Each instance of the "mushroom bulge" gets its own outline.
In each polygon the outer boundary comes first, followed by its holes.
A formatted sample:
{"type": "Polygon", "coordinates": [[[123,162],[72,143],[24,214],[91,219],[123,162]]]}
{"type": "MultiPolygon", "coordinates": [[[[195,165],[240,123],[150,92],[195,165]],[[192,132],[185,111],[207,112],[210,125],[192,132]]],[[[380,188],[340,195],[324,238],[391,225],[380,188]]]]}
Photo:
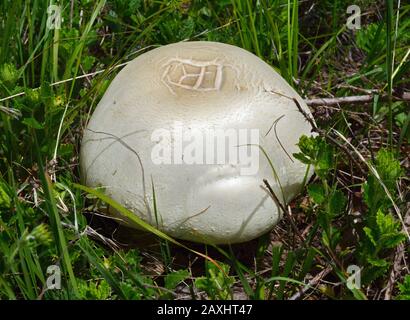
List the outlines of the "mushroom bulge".
{"type": "MultiPolygon", "coordinates": [[[[90,187],[104,187],[105,193],[147,222],[175,238],[214,244],[240,243],[253,239],[269,231],[280,220],[281,210],[263,186],[263,178],[268,180],[280,202],[288,202],[301,191],[304,179],[312,174],[292,154],[299,151],[297,144],[302,135],[311,135],[311,126],[300,112],[293,99],[297,100],[305,112],[310,115],[310,111],[300,96],[274,69],[252,53],[235,46],[213,42],[181,42],[157,48],[141,55],[129,63],[113,80],[91,117],[82,140],[80,162],[83,182],[90,187]]],[[[110,213],[120,218],[122,223],[139,229],[137,225],[112,209],[110,213]]]]}

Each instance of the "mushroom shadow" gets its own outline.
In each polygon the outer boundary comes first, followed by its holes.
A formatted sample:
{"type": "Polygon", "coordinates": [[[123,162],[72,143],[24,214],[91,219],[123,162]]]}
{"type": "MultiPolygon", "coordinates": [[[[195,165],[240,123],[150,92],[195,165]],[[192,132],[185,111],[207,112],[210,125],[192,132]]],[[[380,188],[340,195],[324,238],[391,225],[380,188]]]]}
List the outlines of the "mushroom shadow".
{"type": "MultiPolygon", "coordinates": [[[[113,240],[121,249],[126,250],[135,249],[139,250],[143,258],[141,263],[144,268],[144,264],[149,265],[153,263],[159,264],[164,263],[161,252],[161,240],[156,236],[151,233],[139,230],[122,225],[112,219],[98,215],[87,214],[86,217],[91,227],[103,236],[113,240]]],[[[232,260],[223,255],[218,249],[222,250],[235,259],[247,267],[253,269],[258,245],[259,237],[250,241],[236,244],[215,246],[192,242],[184,240],[178,240],[179,242],[196,251],[206,254],[213,259],[224,263],[231,264],[232,260]]],[[[189,269],[194,277],[205,275],[205,258],[201,257],[194,253],[174,244],[168,243],[172,259],[170,268],[175,269],[189,269]]],[[[105,243],[100,244],[105,245],[105,243]]]]}

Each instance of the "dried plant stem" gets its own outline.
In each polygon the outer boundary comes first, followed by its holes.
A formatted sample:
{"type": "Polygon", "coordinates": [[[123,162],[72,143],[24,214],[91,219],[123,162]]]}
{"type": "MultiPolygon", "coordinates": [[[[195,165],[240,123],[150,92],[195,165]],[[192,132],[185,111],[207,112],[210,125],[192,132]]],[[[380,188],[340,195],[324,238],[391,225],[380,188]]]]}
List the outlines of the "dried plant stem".
{"type": "Polygon", "coordinates": [[[266,179],[263,179],[263,181],[265,185],[268,190],[270,195],[278,206],[280,207],[284,214],[288,219],[291,224],[293,229],[295,233],[299,238],[302,242],[303,245],[305,241],[305,240],[303,236],[300,234],[299,230],[296,225],[291,215],[287,209],[285,207],[279,200],[269,183],[266,179]]]}
{"type": "MultiPolygon", "coordinates": [[[[374,100],[375,94],[369,94],[367,95],[361,95],[341,97],[329,98],[323,98],[305,99],[305,103],[310,106],[323,106],[321,105],[330,106],[342,104],[351,104],[370,103],[374,100]]],[[[392,96],[392,101],[410,101],[410,92],[406,92],[399,96],[392,96]]],[[[386,95],[379,96],[379,100],[388,101],[389,97],[386,95]]]]}

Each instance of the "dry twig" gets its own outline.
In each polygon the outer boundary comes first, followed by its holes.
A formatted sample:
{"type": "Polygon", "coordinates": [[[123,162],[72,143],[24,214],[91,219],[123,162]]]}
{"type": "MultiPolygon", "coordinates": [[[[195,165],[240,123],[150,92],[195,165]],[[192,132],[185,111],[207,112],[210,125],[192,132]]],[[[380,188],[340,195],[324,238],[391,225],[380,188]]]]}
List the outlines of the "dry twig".
{"type": "MultiPolygon", "coordinates": [[[[305,99],[305,103],[310,106],[320,106],[324,105],[329,106],[343,104],[369,103],[373,101],[376,95],[374,94],[370,94],[366,95],[348,96],[344,97],[326,98],[321,98],[305,99]]],[[[406,92],[399,96],[393,96],[392,101],[410,101],[410,92],[406,92]]],[[[380,95],[378,100],[384,101],[388,99],[388,95],[380,95]]]]}

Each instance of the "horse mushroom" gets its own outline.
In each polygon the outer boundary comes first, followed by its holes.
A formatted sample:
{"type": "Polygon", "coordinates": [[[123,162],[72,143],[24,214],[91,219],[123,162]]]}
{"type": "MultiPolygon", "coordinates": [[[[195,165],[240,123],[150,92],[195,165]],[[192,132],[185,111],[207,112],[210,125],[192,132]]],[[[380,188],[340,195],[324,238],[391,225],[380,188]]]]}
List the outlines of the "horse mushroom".
{"type": "MultiPolygon", "coordinates": [[[[294,103],[294,97],[306,113],[310,114],[308,107],[292,87],[266,63],[246,50],[230,45],[213,42],[182,42],[157,48],[141,55],[129,63],[114,79],[92,115],[83,138],[81,152],[81,168],[84,182],[91,187],[103,186],[107,195],[131,210],[141,218],[173,237],[200,242],[217,244],[236,243],[251,240],[270,230],[280,219],[280,209],[263,186],[263,179],[268,179],[279,201],[289,201],[300,191],[306,174],[311,174],[304,165],[291,156],[298,151],[297,143],[301,135],[311,135],[311,127],[294,103]],[[157,212],[154,212],[152,181],[154,186],[157,212]]],[[[136,227],[132,222],[122,217],[123,223],[136,227]]]]}

